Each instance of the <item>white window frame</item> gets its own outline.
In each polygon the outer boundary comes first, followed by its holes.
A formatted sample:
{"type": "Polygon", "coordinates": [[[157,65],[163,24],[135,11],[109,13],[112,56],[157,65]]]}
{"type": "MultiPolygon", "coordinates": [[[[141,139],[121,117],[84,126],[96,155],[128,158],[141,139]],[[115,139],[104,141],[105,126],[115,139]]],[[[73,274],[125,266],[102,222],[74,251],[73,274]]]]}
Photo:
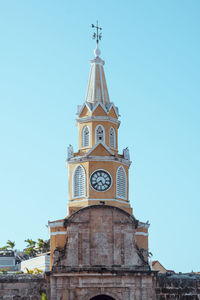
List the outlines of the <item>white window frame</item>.
{"type": "Polygon", "coordinates": [[[105,143],[105,130],[103,125],[102,124],[98,124],[95,129],[95,143],[102,142],[104,145],[105,143]],[[97,138],[97,130],[100,125],[103,130],[103,140],[98,141],[97,138]]]}
{"type": "Polygon", "coordinates": [[[122,199],[127,200],[127,175],[125,170],[123,166],[122,165],[118,167],[116,174],[116,197],[122,199]],[[121,196],[123,195],[119,195],[118,190],[119,185],[123,183],[118,182],[118,174],[120,170],[121,169],[122,169],[124,174],[124,179],[125,183],[124,181],[125,187],[125,195],[121,196]]]}
{"type": "Polygon", "coordinates": [[[80,165],[77,165],[73,171],[72,180],[72,197],[73,199],[86,197],[86,174],[85,170],[83,166],[79,164],[80,165]],[[84,179],[83,186],[84,184],[83,189],[83,194],[80,195],[80,194],[77,196],[75,196],[75,175],[76,171],[79,167],[81,168],[84,174],[84,178],[83,181],[84,179]]]}
{"type": "Polygon", "coordinates": [[[85,125],[82,130],[81,144],[81,148],[85,148],[90,147],[90,128],[86,125],[85,125]],[[85,130],[88,129],[88,134],[89,132],[88,137],[88,145],[85,145],[85,130]]]}
{"type": "Polygon", "coordinates": [[[109,134],[109,142],[110,146],[112,149],[116,149],[116,132],[114,128],[115,127],[110,127],[109,134]],[[113,135],[113,145],[111,145],[111,136],[112,138],[111,133],[111,131],[112,129],[114,134],[113,135]]]}

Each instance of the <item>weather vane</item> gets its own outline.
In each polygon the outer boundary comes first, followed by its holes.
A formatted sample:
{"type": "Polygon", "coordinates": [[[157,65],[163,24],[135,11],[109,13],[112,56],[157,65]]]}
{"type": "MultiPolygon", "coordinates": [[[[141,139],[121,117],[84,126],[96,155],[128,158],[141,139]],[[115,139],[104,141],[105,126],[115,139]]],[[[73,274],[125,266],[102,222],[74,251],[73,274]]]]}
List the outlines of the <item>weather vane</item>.
{"type": "Polygon", "coordinates": [[[98,20],[96,23],[96,27],[93,23],[92,26],[92,28],[96,28],[96,34],[94,31],[92,38],[95,39],[96,39],[97,47],[100,39],[101,41],[102,35],[101,31],[102,29],[102,28],[98,26],[98,20]]]}

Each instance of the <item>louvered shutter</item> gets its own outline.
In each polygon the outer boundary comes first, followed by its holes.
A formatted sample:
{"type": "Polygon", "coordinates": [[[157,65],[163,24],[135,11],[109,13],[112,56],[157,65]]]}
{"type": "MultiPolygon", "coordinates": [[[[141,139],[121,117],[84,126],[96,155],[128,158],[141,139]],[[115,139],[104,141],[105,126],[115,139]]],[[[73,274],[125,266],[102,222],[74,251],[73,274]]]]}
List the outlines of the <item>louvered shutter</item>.
{"type": "Polygon", "coordinates": [[[82,135],[82,147],[86,147],[89,146],[89,130],[88,126],[86,126],[83,128],[82,135]]]}
{"type": "Polygon", "coordinates": [[[121,166],[120,166],[117,171],[116,178],[116,195],[118,198],[127,199],[127,182],[126,173],[123,167],[121,166]]]}
{"type": "Polygon", "coordinates": [[[110,130],[110,147],[112,148],[116,148],[116,142],[115,135],[115,131],[113,127],[111,127],[110,130]]]}
{"type": "Polygon", "coordinates": [[[74,172],[73,181],[73,197],[81,197],[85,196],[85,172],[83,167],[79,165],[75,170],[74,172]]]}

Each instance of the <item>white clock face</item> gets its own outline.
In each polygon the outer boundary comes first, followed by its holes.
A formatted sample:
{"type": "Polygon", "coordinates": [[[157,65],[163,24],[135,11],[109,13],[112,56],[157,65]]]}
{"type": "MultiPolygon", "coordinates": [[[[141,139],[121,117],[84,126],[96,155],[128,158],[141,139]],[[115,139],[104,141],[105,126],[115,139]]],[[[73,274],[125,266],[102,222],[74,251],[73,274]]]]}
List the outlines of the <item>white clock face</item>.
{"type": "Polygon", "coordinates": [[[96,191],[102,192],[108,190],[111,186],[112,182],[111,175],[107,172],[104,170],[96,170],[95,173],[94,171],[90,177],[90,183],[93,189],[98,190],[96,191]]]}

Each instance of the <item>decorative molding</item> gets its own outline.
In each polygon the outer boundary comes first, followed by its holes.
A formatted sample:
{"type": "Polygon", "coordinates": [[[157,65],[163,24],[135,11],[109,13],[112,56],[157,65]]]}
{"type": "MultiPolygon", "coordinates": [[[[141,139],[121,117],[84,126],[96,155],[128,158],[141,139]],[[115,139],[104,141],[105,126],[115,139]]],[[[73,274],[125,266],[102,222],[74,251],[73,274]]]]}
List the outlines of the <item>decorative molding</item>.
{"type": "Polygon", "coordinates": [[[130,161],[125,160],[122,158],[121,158],[114,156],[88,156],[88,154],[83,156],[78,156],[66,161],[67,164],[74,164],[89,161],[112,161],[128,166],[130,166],[132,162],[130,161]]]}
{"type": "Polygon", "coordinates": [[[50,234],[51,236],[62,235],[66,235],[66,231],[57,231],[55,232],[51,232],[50,234]]]}
{"type": "MultiPolygon", "coordinates": [[[[93,152],[98,146],[100,144],[112,155],[114,155],[114,153],[111,149],[110,151],[110,148],[103,142],[100,141],[96,143],[86,154],[86,156],[89,156],[91,152],[93,152]]],[[[95,130],[96,131],[96,127],[95,130]]],[[[96,132],[94,133],[96,134],[96,132]]]]}
{"type": "Polygon", "coordinates": [[[142,236],[148,236],[148,233],[142,232],[136,232],[135,235],[142,236]]]}
{"type": "Polygon", "coordinates": [[[148,221],[145,223],[139,221],[138,224],[138,228],[147,228],[147,230],[150,226],[149,221],[148,221]]]}
{"type": "Polygon", "coordinates": [[[128,147],[127,147],[124,149],[123,150],[124,159],[129,160],[130,160],[130,153],[128,147]]]}
{"type": "Polygon", "coordinates": [[[61,227],[63,227],[64,226],[63,221],[61,222],[56,222],[52,223],[54,222],[49,222],[48,225],[50,228],[61,227]]]}
{"type": "MultiPolygon", "coordinates": [[[[97,73],[96,67],[97,69],[96,63],[94,66],[94,78],[93,87],[90,87],[94,90],[93,91],[92,99],[93,97],[92,102],[94,102],[95,98],[95,91],[94,84],[96,81],[96,71],[97,73]]],[[[90,80],[89,82],[89,84],[88,89],[90,85],[90,80]]],[[[92,69],[91,67],[91,71],[92,73],[92,69]]],[[[92,75],[91,73],[90,75],[92,75]]],[[[91,77],[90,78],[91,80],[91,77]]]]}
{"type": "Polygon", "coordinates": [[[108,121],[118,126],[118,129],[120,125],[120,121],[114,118],[107,116],[86,116],[88,117],[78,118],[77,117],[76,122],[79,123],[86,123],[92,121],[99,121],[103,122],[108,121]]]}
{"type": "Polygon", "coordinates": [[[104,89],[102,75],[102,70],[100,65],[99,67],[99,71],[101,84],[102,94],[103,103],[105,104],[105,100],[104,89]]]}
{"type": "Polygon", "coordinates": [[[70,144],[67,149],[67,157],[68,159],[73,158],[74,154],[73,150],[73,146],[70,144]]]}
{"type": "Polygon", "coordinates": [[[104,60],[103,60],[98,56],[97,55],[94,59],[90,60],[90,63],[93,64],[97,64],[104,65],[105,64],[104,60]]]}
{"type": "MultiPolygon", "coordinates": [[[[72,272],[74,273],[66,272],[67,273],[63,272],[56,273],[54,272],[55,273],[52,272],[51,276],[54,277],[63,277],[63,276],[67,277],[65,276],[70,277],[88,277],[88,273],[84,273],[76,272],[78,273],[72,272]]],[[[97,273],[89,273],[89,276],[99,277],[99,274],[97,273]]],[[[111,275],[111,273],[106,274],[105,272],[103,275],[105,277],[110,277],[111,275]]],[[[96,296],[96,291],[95,294],[96,296]]]]}
{"type": "Polygon", "coordinates": [[[121,203],[129,205],[127,204],[129,204],[129,200],[123,200],[125,201],[114,199],[116,198],[110,199],[105,199],[101,198],[99,199],[95,198],[95,199],[90,198],[87,198],[79,200],[72,201],[74,200],[70,200],[69,204],[70,202],[75,203],[77,203],[87,201],[112,201],[121,203]]]}

